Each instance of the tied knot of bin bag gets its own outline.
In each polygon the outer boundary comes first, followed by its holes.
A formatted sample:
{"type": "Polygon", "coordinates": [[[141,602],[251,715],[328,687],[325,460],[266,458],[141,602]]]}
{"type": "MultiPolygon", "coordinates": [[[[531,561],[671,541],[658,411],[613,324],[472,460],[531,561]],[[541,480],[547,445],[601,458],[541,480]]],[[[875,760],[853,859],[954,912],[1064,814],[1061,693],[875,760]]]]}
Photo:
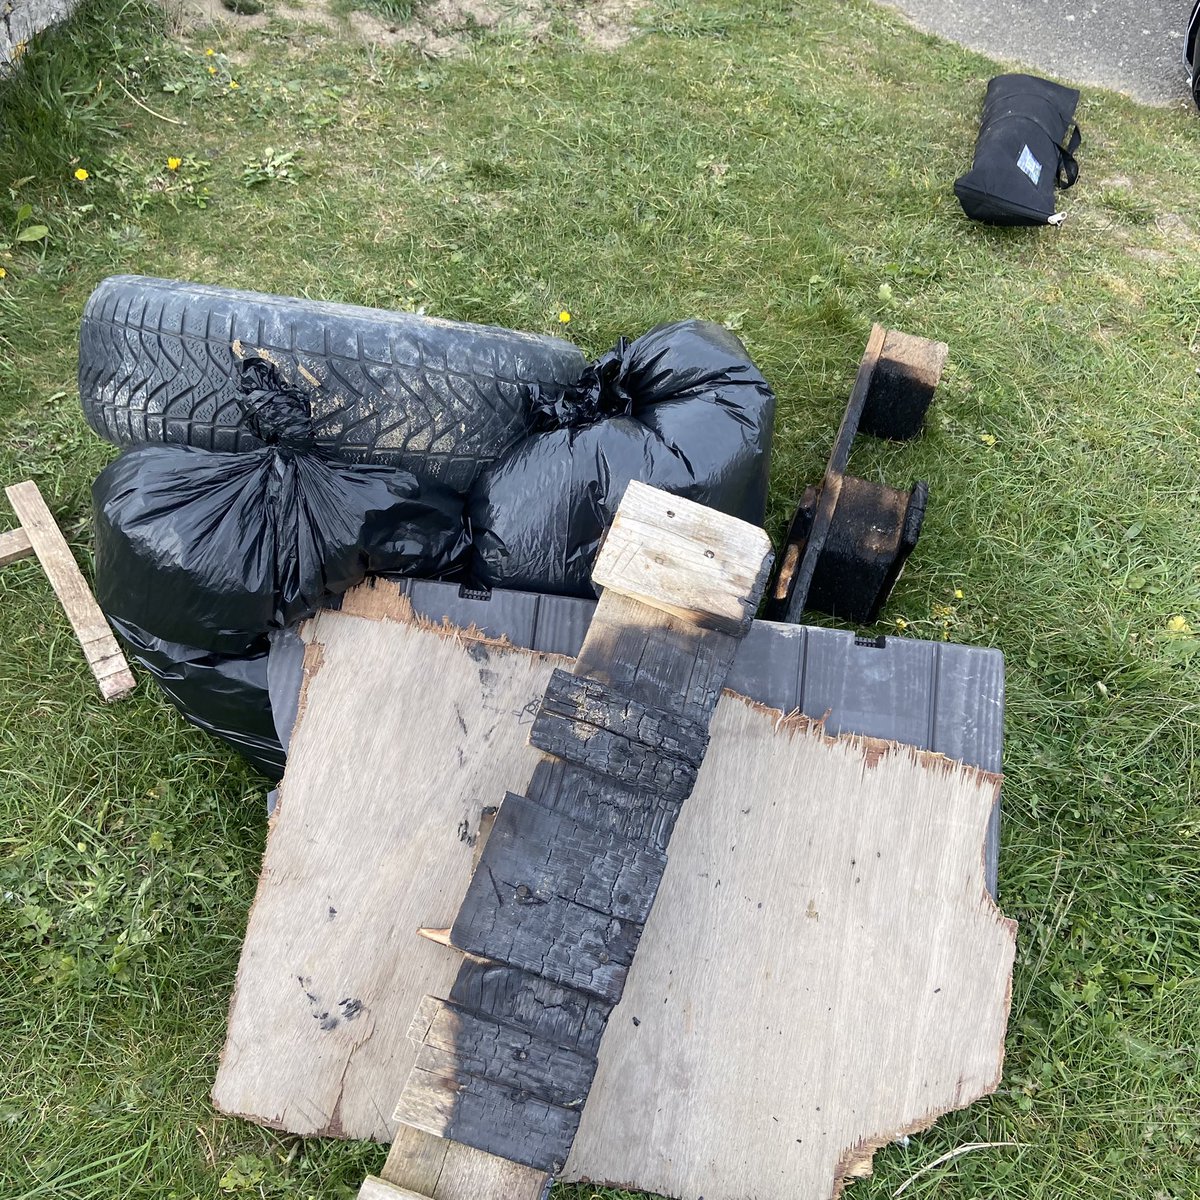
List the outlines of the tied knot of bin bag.
{"type": "Polygon", "coordinates": [[[303,390],[284,381],[272,364],[261,358],[246,360],[239,377],[239,401],[266,446],[244,453],[218,453],[188,446],[144,444],[124,453],[101,473],[94,486],[97,592],[102,608],[114,621],[166,642],[224,654],[244,654],[258,636],[303,619],[371,573],[394,572],[435,577],[451,570],[466,548],[461,498],[442,486],[419,482],[411,472],[380,465],[342,463],[314,445],[309,399],[303,390]]]}
{"type": "Polygon", "coordinates": [[[722,326],[698,319],[658,327],[633,341],[623,340],[586,369],[578,384],[538,403],[535,431],[478,477],[467,502],[474,543],[473,571],[478,582],[486,586],[592,596],[591,569],[603,532],[611,522],[630,480],[637,480],[760,525],[764,516],[775,397],[738,338],[722,326]]]}
{"type": "Polygon", "coordinates": [[[551,395],[539,390],[532,400],[531,428],[536,432],[580,427],[592,424],[605,417],[630,414],[635,400],[627,377],[631,362],[628,353],[629,339],[621,337],[615,347],[587,366],[577,382],[558,395],[551,395]]]}
{"type": "Polygon", "coordinates": [[[309,398],[301,389],[283,379],[276,365],[265,357],[251,356],[241,361],[236,399],[247,424],[256,436],[266,444],[299,451],[310,451],[316,448],[309,398]]]}

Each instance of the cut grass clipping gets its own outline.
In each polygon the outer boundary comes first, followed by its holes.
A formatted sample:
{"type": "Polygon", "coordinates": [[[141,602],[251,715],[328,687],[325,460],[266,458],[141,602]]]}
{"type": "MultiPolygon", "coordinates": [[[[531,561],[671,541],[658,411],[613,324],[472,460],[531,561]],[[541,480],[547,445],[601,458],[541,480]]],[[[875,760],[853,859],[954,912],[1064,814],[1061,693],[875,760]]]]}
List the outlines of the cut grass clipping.
{"type": "MultiPolygon", "coordinates": [[[[566,4],[531,42],[507,28],[469,33],[461,58],[439,61],[364,43],[275,3],[263,28],[166,31],[158,9],[99,0],[30,49],[0,97],[0,481],[35,478],[87,566],[90,481],[113,452],[83,426],[73,380],[79,311],[103,275],[131,270],[565,333],[593,353],[663,320],[702,315],[735,327],[780,395],[770,527],[777,537],[804,484],[818,479],[872,320],[949,342],[952,361],[922,440],[902,447],[859,440],[851,470],[896,485],[927,478],[933,498],[922,541],[875,631],[1001,647],[1008,660],[1008,707],[1001,902],[1022,924],[1006,1068],[997,1095],[876,1156],[876,1176],[851,1188],[859,1199],[886,1197],[911,1178],[905,1197],[1183,1200],[1200,1194],[1200,737],[1200,475],[1196,364],[1200,317],[1200,122],[1185,110],[1149,110],[1100,91],[1084,91],[1082,173],[1061,231],[997,231],[965,222],[949,187],[968,162],[990,62],[917,33],[866,0],[648,2],[635,16],[640,36],[611,56],[583,50],[566,4]]],[[[265,832],[262,783],[216,742],[180,721],[147,683],[132,701],[106,709],[36,563],[0,570],[0,926],[0,1177],[4,1198],[349,1197],[385,1154],[379,1146],[300,1140],[213,1114],[208,1098],[265,832]]],[[[559,1200],[621,1193],[560,1187],[559,1200]]]]}

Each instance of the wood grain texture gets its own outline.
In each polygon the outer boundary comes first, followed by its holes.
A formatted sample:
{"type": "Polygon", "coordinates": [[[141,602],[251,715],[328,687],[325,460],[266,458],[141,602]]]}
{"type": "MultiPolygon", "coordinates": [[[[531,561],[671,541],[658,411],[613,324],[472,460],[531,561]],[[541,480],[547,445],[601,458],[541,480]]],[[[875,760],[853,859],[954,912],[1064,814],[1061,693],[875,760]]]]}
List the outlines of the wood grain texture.
{"type": "Polygon", "coordinates": [[[460,969],[449,996],[451,1002],[490,1012],[498,1019],[515,1023],[560,1045],[572,1047],[591,1056],[596,1055],[611,1006],[599,999],[577,990],[556,985],[542,977],[509,965],[469,959],[460,969]]]}
{"type": "Polygon", "coordinates": [[[840,1192],[843,1176],[868,1172],[873,1149],[993,1090],[1000,1080],[1016,926],[1001,916],[986,893],[981,847],[999,780],[920,752],[852,739],[836,739],[743,701],[723,702],[712,725],[712,749],[676,828],[668,869],[620,1003],[601,1046],[599,1071],[566,1170],[566,1178],[618,1184],[690,1200],[740,1200],[747,1196],[823,1200],[840,1192]]]}
{"type": "Polygon", "coordinates": [[[431,1200],[429,1198],[406,1188],[399,1187],[375,1176],[368,1176],[361,1185],[358,1195],[358,1200],[431,1200]]]}
{"type": "MultiPolygon", "coordinates": [[[[418,1061],[405,1084],[397,1114],[408,1125],[439,1137],[447,1129],[453,1130],[453,1140],[475,1150],[519,1164],[556,1172],[562,1169],[579,1124],[579,1107],[570,1109],[541,1100],[523,1090],[452,1065],[429,1071],[418,1061]]],[[[483,1183],[475,1200],[505,1200],[503,1171],[496,1179],[483,1183]]]]}
{"type": "MultiPolygon", "coordinates": [[[[420,628],[400,596],[387,620],[324,611],[310,624],[302,708],[270,833],[232,1001],[228,1036],[212,1097],[219,1110],[306,1135],[392,1138],[394,1102],[417,1053],[404,1035],[425,993],[448,994],[462,956],[416,936],[417,927],[449,925],[462,900],[484,806],[494,806],[503,793],[497,769],[510,779],[529,772],[541,756],[525,743],[531,718],[557,659],[420,628]]],[[[370,590],[377,617],[385,600],[381,589],[370,590]]]]}
{"type": "Polygon", "coordinates": [[[550,1103],[565,1107],[581,1106],[595,1072],[595,1060],[521,1027],[496,1020],[461,1005],[426,996],[421,1003],[408,1035],[419,1047],[417,1068],[432,1072],[453,1070],[493,1079],[550,1103]]]}
{"type": "Polygon", "coordinates": [[[506,796],[451,933],[452,944],[467,953],[519,968],[546,980],[615,1003],[619,998],[627,971],[667,861],[663,853],[612,833],[578,823],[512,792],[506,796]]]}
{"type": "Polygon", "coordinates": [[[136,687],[136,681],[104,615],[94,597],[36,484],[26,481],[6,488],[6,494],[73,629],[105,701],[113,701],[130,694],[136,687]]]}
{"type": "Polygon", "coordinates": [[[747,598],[761,595],[765,573],[771,562],[771,544],[763,529],[636,481],[630,482],[592,569],[593,584],[698,624],[736,634],[748,629],[758,603],[747,598]]]}
{"type": "Polygon", "coordinates": [[[34,555],[33,547],[28,535],[22,527],[0,533],[0,567],[34,555]]]}

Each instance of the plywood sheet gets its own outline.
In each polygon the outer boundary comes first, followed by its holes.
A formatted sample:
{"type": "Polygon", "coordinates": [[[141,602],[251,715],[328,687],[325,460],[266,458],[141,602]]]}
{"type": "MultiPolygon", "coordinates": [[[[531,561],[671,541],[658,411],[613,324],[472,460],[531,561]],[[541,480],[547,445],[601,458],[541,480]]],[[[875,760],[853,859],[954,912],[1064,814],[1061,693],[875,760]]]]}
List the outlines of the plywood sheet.
{"type": "MultiPolygon", "coordinates": [[[[568,1178],[591,1178],[695,1200],[829,1196],[842,1173],[862,1169],[872,1147],[987,1092],[999,1077],[1014,935],[984,893],[982,844],[999,780],[928,754],[856,739],[829,739],[811,726],[726,695],[717,708],[709,753],[672,841],[670,864],[622,1000],[602,1044],[599,1074],[567,1170],[568,1178]]],[[[406,624],[404,598],[377,588],[341,614],[323,613],[312,626],[303,706],[250,924],[215,1099],[219,1108],[294,1132],[389,1139],[396,1129],[391,1113],[417,1051],[404,1035],[424,993],[447,994],[459,962],[455,952],[414,936],[417,927],[449,925],[466,888],[481,811],[539,759],[524,737],[556,659],[406,624]]],[[[425,1194],[457,1200],[443,1167],[425,1194]]]]}
{"type": "Polygon", "coordinates": [[[726,696],[712,724],[713,742],[697,785],[676,826],[667,872],[619,1005],[601,1046],[599,1071],[566,1169],[566,1178],[620,1184],[687,1200],[822,1200],[838,1192],[843,1176],[867,1172],[874,1149],[992,1091],[1000,1080],[1016,926],[1003,918],[986,892],[981,847],[998,780],[923,752],[856,739],[828,739],[816,728],[726,696]]]}
{"type": "Polygon", "coordinates": [[[414,625],[353,615],[355,611],[404,613],[404,598],[371,609],[372,593],[363,593],[358,610],[321,613],[310,626],[302,709],[271,829],[230,1010],[229,1033],[212,1097],[218,1109],[301,1134],[390,1139],[396,1127],[391,1113],[416,1053],[405,1034],[424,994],[449,990],[462,956],[415,935],[418,926],[450,924],[463,898],[483,808],[496,805],[504,790],[499,778],[527,775],[541,756],[527,745],[528,726],[558,658],[426,631],[414,625]]]}

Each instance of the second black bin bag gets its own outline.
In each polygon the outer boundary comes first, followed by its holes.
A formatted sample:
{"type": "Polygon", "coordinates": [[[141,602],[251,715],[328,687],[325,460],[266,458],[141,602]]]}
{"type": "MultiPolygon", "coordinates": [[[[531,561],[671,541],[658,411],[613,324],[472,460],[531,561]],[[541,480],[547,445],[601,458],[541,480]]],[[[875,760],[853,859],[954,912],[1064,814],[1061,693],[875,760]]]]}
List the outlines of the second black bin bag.
{"type": "Polygon", "coordinates": [[[485,586],[588,596],[594,594],[589,577],[595,554],[629,482],[636,479],[760,525],[764,518],[776,397],[736,336],[713,322],[690,320],[659,327],[630,342],[624,339],[587,369],[579,383],[564,394],[543,398],[535,414],[536,431],[478,477],[468,507],[474,545],[473,574],[485,586]]]}

